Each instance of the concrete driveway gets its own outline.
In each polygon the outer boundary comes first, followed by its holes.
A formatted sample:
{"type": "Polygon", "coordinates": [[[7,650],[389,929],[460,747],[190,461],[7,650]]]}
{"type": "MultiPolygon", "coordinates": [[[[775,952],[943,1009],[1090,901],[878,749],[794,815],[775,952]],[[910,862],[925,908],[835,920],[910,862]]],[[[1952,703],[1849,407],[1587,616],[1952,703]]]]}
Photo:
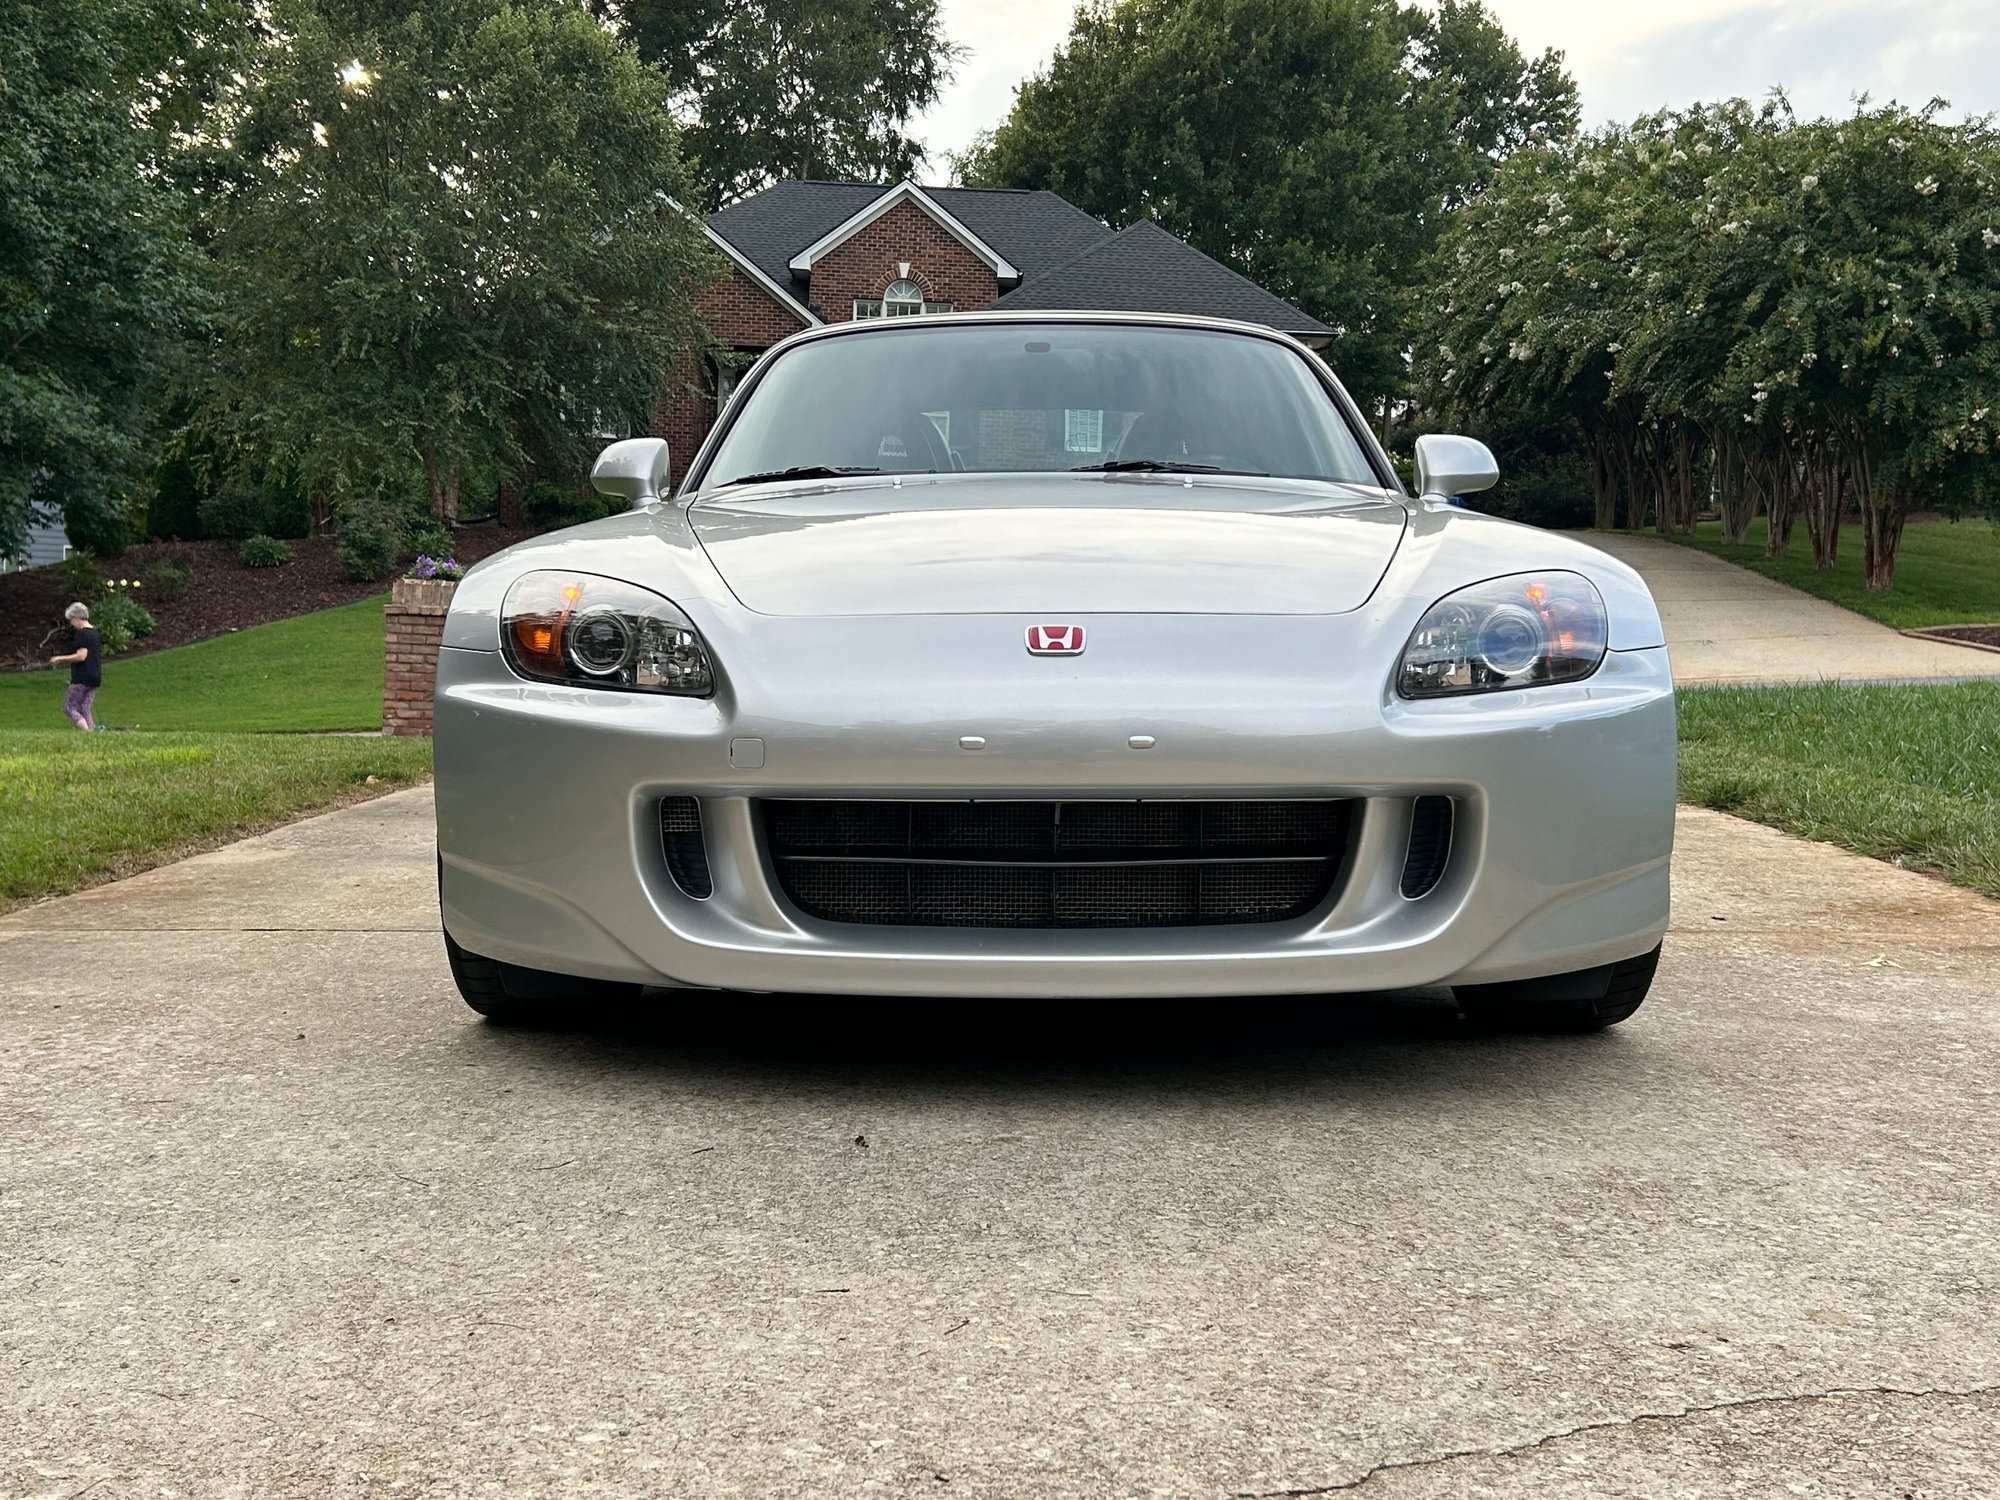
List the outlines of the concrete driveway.
{"type": "Polygon", "coordinates": [[[1912,875],[1706,813],[1684,815],[1676,927],[1654,997],[1633,1023],[1597,1039],[1527,1040],[1467,1035],[1440,996],[1088,1010],[757,999],[664,1001],[655,1019],[560,1034],[488,1029],[452,996],[433,922],[429,793],[420,789],[0,920],[0,1493],[9,1496],[1308,1496],[1991,1495],[2000,1471],[2000,906],[1912,875]]]}
{"type": "Polygon", "coordinates": [[[1757,684],[1839,679],[1878,680],[2000,678],[2000,653],[1911,637],[1842,608],[1686,546],[1639,535],[1590,532],[1575,537],[1619,558],[1642,572],[1660,608],[1676,679],[1683,684],[1757,684]]]}

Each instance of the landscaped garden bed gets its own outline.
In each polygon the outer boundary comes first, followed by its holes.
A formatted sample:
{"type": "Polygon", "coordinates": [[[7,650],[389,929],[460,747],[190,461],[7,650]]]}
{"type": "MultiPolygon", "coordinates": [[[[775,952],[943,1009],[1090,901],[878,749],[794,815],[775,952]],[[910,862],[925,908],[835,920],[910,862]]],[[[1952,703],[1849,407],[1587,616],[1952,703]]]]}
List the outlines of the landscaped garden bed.
{"type": "MultiPolygon", "coordinates": [[[[343,578],[332,538],[289,541],[290,560],[279,566],[248,567],[240,559],[240,541],[149,542],[95,566],[106,578],[140,580],[142,587],[132,595],[152,614],[156,628],[119,656],[119,660],[374,596],[384,591],[386,581],[355,581],[343,578]],[[144,580],[167,558],[185,563],[190,571],[184,589],[174,599],[144,587],[144,580]]],[[[48,657],[67,649],[61,611],[79,594],[61,566],[0,574],[0,670],[16,671],[44,665],[48,657]]],[[[451,535],[459,561],[470,564],[532,534],[489,524],[463,526],[451,535]]]]}

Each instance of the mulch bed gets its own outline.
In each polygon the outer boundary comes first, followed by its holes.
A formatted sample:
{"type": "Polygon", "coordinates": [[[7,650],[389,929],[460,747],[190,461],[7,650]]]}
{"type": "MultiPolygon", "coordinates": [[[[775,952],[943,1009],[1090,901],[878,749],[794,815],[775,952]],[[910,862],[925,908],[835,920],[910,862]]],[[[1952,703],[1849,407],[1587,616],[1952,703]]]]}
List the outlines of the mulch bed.
{"type": "MultiPolygon", "coordinates": [[[[239,563],[237,541],[154,542],[131,548],[117,558],[98,562],[98,573],[110,579],[142,577],[149,561],[164,555],[184,559],[194,571],[184,595],[168,603],[137,594],[156,619],[155,633],[134,643],[125,658],[381,594],[389,584],[342,579],[332,538],[291,541],[292,561],[276,568],[251,569],[239,563]]],[[[28,670],[45,664],[48,657],[69,649],[61,612],[76,596],[66,591],[58,568],[39,568],[0,575],[0,670],[28,670]]],[[[454,534],[456,556],[467,565],[533,534],[490,524],[461,526],[454,534]]]]}
{"type": "Polygon", "coordinates": [[[2000,624],[1972,624],[1964,625],[1928,627],[1920,630],[1913,630],[1905,633],[1926,638],[1943,640],[2000,650],[2000,624]]]}

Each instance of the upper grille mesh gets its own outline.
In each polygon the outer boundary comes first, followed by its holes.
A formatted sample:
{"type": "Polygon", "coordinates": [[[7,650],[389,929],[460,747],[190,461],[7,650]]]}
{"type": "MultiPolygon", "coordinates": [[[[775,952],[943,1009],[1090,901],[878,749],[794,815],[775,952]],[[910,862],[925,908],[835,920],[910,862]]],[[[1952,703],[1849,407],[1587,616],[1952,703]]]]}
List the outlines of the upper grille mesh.
{"type": "Polygon", "coordinates": [[[1302,916],[1328,899],[1343,872],[1351,804],[1326,800],[1090,802],[907,802],[772,800],[760,804],[766,842],[782,890],[801,911],[824,920],[867,924],[1021,928],[1177,927],[1287,920],[1302,916]]]}

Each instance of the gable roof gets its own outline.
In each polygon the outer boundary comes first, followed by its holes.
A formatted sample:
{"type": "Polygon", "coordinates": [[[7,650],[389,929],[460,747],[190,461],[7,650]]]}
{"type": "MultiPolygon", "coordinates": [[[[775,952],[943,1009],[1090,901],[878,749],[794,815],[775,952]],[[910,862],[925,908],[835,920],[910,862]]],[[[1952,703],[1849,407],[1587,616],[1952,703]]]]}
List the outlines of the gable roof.
{"type": "Polygon", "coordinates": [[[1335,331],[1148,220],[1141,220],[1090,245],[1069,260],[1025,279],[1021,285],[999,296],[993,307],[1008,310],[1087,310],[1183,313],[1195,310],[1270,327],[1317,344],[1331,338],[1335,331]]]}
{"type": "MultiPolygon", "coordinates": [[[[801,279],[791,271],[791,260],[898,190],[873,184],[786,180],[708,216],[708,226],[772,282],[796,289],[801,279]]],[[[1054,194],[1038,190],[947,188],[924,188],[921,195],[1008,263],[1025,281],[1111,233],[1103,224],[1054,194]]]]}
{"type": "Polygon", "coordinates": [[[992,269],[1001,286],[1017,285],[1023,275],[1011,262],[914,182],[907,180],[896,185],[792,257],[788,265],[793,274],[809,276],[814,263],[899,204],[908,203],[918,208],[992,269]]]}

